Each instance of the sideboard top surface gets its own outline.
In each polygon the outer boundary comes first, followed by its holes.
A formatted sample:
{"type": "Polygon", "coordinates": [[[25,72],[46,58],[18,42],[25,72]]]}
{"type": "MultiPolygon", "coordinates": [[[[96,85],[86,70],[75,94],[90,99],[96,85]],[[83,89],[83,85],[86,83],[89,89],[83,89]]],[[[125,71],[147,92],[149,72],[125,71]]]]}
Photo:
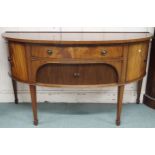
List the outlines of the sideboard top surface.
{"type": "Polygon", "coordinates": [[[103,44],[122,43],[130,43],[135,42],[151,40],[149,39],[152,38],[152,34],[147,32],[15,32],[11,31],[13,32],[6,32],[1,35],[6,39],[10,41],[23,42],[30,43],[34,43],[61,44],[103,44]]]}

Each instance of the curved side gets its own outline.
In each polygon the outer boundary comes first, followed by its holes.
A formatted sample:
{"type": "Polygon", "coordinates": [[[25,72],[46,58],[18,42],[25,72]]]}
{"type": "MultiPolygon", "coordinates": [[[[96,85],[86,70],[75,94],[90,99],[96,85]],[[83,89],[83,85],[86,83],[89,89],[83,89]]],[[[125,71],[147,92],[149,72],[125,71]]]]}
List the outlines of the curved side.
{"type": "Polygon", "coordinates": [[[26,48],[24,44],[12,43],[12,41],[9,45],[9,57],[8,59],[10,63],[11,69],[11,74],[18,79],[22,81],[28,81],[29,79],[28,71],[27,62],[28,60],[27,59],[26,48]]]}
{"type": "Polygon", "coordinates": [[[145,76],[146,72],[147,59],[148,55],[149,42],[143,42],[141,43],[129,45],[129,49],[127,63],[126,81],[126,82],[130,82],[135,81],[135,80],[145,76]]]}

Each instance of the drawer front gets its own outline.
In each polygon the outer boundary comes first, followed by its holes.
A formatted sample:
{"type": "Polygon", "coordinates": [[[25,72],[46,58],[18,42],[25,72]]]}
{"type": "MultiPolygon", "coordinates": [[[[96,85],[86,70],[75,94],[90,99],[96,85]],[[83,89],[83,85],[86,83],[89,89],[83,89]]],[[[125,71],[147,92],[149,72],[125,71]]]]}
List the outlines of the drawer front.
{"type": "Polygon", "coordinates": [[[43,58],[58,59],[107,59],[119,58],[123,56],[123,47],[121,46],[104,46],[86,47],[87,46],[79,47],[61,47],[51,46],[47,46],[35,45],[37,46],[32,46],[31,51],[32,51],[31,53],[33,57],[43,58]]]}
{"type": "Polygon", "coordinates": [[[114,68],[109,65],[105,64],[47,64],[45,65],[44,65],[38,69],[36,77],[36,82],[39,83],[50,84],[69,85],[89,85],[106,84],[110,84],[117,83],[118,81],[117,72],[114,68]]]}

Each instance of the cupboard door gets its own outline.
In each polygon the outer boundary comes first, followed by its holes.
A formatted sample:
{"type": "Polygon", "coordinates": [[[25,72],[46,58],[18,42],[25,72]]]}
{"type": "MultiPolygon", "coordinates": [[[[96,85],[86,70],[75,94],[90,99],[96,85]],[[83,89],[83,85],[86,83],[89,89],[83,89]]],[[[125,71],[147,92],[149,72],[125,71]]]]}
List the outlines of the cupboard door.
{"type": "Polygon", "coordinates": [[[117,83],[118,81],[117,73],[114,69],[114,68],[109,65],[105,64],[85,64],[81,65],[78,65],[78,71],[79,75],[78,82],[79,85],[87,85],[104,84],[108,84],[117,83]]]}
{"type": "Polygon", "coordinates": [[[143,42],[145,43],[141,43],[129,45],[128,61],[127,64],[127,73],[126,80],[127,82],[135,80],[141,78],[145,75],[146,71],[147,58],[148,54],[148,50],[149,44],[148,42],[143,42]]]}
{"type": "Polygon", "coordinates": [[[11,69],[13,77],[14,77],[20,80],[24,81],[28,81],[28,77],[27,64],[27,60],[25,46],[22,44],[14,43],[10,43],[9,48],[10,55],[8,59],[10,61],[11,69]]]}

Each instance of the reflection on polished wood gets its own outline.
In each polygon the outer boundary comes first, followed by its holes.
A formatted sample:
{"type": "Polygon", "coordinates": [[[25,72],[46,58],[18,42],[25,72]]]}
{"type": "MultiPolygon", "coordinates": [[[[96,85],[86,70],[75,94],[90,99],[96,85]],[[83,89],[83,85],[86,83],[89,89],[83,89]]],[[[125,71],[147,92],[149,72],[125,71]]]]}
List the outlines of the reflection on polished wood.
{"type": "MultiPolygon", "coordinates": [[[[36,89],[36,85],[55,87],[69,87],[73,86],[82,87],[89,87],[118,86],[118,94],[117,113],[116,124],[120,126],[121,118],[122,104],[124,88],[125,84],[136,81],[142,80],[145,75],[149,44],[152,35],[149,33],[116,33],[92,32],[94,33],[86,32],[66,32],[62,33],[54,32],[7,32],[2,35],[8,40],[9,50],[9,60],[11,68],[11,74],[13,79],[30,85],[30,89],[32,101],[32,107],[34,118],[34,125],[38,124],[37,112],[36,89]]],[[[137,101],[139,102],[142,81],[139,85],[137,92],[137,101]]],[[[17,94],[15,92],[15,98],[17,98],[17,94]]],[[[16,90],[16,85],[13,89],[16,90]]]]}

